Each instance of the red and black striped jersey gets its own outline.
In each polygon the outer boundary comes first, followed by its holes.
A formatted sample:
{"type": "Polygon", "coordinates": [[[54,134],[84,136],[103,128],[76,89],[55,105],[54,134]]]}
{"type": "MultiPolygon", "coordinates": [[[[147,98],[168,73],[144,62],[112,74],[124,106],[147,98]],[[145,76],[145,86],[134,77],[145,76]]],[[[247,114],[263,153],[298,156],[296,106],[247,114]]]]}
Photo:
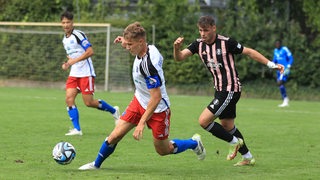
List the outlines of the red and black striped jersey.
{"type": "Polygon", "coordinates": [[[235,40],[231,38],[220,35],[217,35],[214,43],[210,44],[207,44],[200,39],[195,41],[188,46],[188,48],[193,54],[197,53],[204,64],[212,75],[214,82],[214,86],[217,91],[228,91],[241,92],[241,85],[235,65],[234,54],[241,54],[243,50],[243,46],[235,40]]]}

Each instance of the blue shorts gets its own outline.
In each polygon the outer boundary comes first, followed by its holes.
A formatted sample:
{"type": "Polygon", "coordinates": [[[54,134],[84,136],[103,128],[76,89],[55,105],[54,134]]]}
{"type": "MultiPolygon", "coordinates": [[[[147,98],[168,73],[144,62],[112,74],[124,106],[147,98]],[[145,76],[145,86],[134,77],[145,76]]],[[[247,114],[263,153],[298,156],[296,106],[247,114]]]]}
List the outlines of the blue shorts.
{"type": "Polygon", "coordinates": [[[241,92],[237,92],[229,91],[231,92],[225,91],[217,91],[215,92],[215,96],[214,98],[207,107],[216,117],[219,117],[219,119],[231,118],[235,118],[236,116],[236,105],[241,96],[241,92]]]}

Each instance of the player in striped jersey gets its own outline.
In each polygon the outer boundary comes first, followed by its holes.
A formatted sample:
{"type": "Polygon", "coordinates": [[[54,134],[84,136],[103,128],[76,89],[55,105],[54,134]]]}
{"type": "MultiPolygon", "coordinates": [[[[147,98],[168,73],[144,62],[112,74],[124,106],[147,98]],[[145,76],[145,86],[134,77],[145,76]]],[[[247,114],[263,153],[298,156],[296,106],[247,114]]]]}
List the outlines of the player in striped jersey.
{"type": "Polygon", "coordinates": [[[79,168],[81,170],[87,170],[98,169],[105,160],[107,158],[113,153],[117,145],[126,134],[134,128],[133,137],[136,141],[142,138],[145,125],[152,130],[154,147],[157,153],[161,156],[180,153],[185,151],[188,149],[192,149],[196,154],[199,160],[203,160],[206,155],[205,149],[201,141],[200,135],[196,134],[191,138],[182,140],[178,139],[169,140],[170,118],[171,114],[169,97],[166,91],[164,73],[162,68],[163,58],[157,48],[153,45],[148,45],[146,39],[146,33],[143,27],[137,21],[127,26],[122,36],[120,36],[115,39],[115,43],[121,43],[123,47],[127,49],[132,55],[135,55],[132,72],[132,76],[135,87],[134,97],[120,118],[119,122],[111,133],[102,144],[95,161],[84,165],[79,168]]]}
{"type": "Polygon", "coordinates": [[[82,135],[82,131],[80,127],[79,115],[78,109],[75,103],[76,98],[78,93],[81,92],[83,101],[86,106],[96,108],[100,110],[110,112],[113,116],[115,121],[117,121],[120,115],[118,106],[113,107],[101,99],[93,99],[94,89],[94,83],[95,73],[91,57],[94,54],[92,46],[84,33],[81,31],[74,29],[73,22],[73,14],[67,11],[61,15],[61,21],[63,29],[65,33],[62,41],[67,54],[67,61],[62,64],[62,69],[67,70],[71,67],[69,75],[66,82],[66,98],[67,110],[71,121],[73,125],[73,129],[69,130],[70,131],[64,135],[70,136],[71,135],[82,135]]]}
{"type": "Polygon", "coordinates": [[[273,62],[275,63],[282,64],[285,68],[284,72],[282,75],[281,73],[277,71],[277,83],[279,87],[280,92],[283,100],[283,103],[278,106],[280,107],[285,107],[289,106],[289,98],[286,91],[285,84],[287,82],[289,74],[290,74],[290,69],[293,63],[293,57],[291,52],[286,46],[282,46],[282,44],[281,40],[276,40],[275,43],[275,47],[273,55],[273,62]]]}
{"type": "Polygon", "coordinates": [[[270,61],[261,54],[255,50],[244,46],[239,43],[234,39],[216,33],[216,25],[213,17],[209,16],[202,16],[198,21],[197,26],[201,37],[189,45],[186,49],[180,50],[184,39],[183,37],[177,38],[174,43],[174,57],[176,61],[181,61],[194,54],[198,54],[200,58],[211,74],[213,78],[214,82],[215,93],[214,98],[205,109],[204,109],[199,118],[199,122],[200,126],[218,138],[230,143],[230,151],[227,157],[227,160],[232,160],[236,157],[238,150],[242,155],[242,159],[234,166],[252,165],[256,162],[244,141],[244,137],[234,123],[236,116],[236,106],[241,94],[241,85],[235,65],[234,55],[239,54],[244,54],[257,61],[268,66],[270,68],[277,69],[283,72],[283,66],[270,61]],[[215,121],[216,117],[220,119],[220,124],[215,121]]]}

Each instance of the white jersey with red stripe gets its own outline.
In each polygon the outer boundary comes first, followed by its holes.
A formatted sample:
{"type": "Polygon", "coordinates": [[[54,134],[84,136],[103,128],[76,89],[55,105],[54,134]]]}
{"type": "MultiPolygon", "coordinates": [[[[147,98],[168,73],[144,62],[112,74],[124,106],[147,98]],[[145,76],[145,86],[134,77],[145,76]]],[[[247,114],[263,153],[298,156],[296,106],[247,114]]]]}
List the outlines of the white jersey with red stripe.
{"type": "MultiPolygon", "coordinates": [[[[76,58],[82,55],[86,50],[88,48],[92,46],[88,40],[86,36],[82,31],[74,29],[69,37],[65,37],[67,36],[65,34],[62,42],[68,56],[72,58],[76,58]]],[[[91,76],[95,77],[95,73],[91,57],[90,57],[86,59],[78,62],[72,65],[70,71],[69,76],[76,77],[86,77],[91,76]]]]}
{"type": "Polygon", "coordinates": [[[166,91],[164,73],[162,68],[163,58],[157,48],[153,45],[148,45],[148,50],[145,56],[140,58],[136,56],[134,61],[132,73],[135,86],[135,95],[137,99],[143,108],[146,109],[148,104],[150,100],[150,89],[159,87],[161,91],[162,99],[158,105],[154,112],[157,113],[162,112],[169,108],[170,104],[169,98],[166,91]]]}

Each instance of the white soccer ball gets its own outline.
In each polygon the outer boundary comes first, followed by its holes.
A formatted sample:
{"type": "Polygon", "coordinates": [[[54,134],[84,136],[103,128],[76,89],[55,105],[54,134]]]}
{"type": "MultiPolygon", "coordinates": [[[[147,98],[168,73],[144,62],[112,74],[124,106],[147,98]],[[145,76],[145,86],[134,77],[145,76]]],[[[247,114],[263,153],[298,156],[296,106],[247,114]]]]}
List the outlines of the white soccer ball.
{"type": "Polygon", "coordinates": [[[71,143],[67,142],[58,142],[53,149],[52,154],[53,158],[58,164],[65,165],[70,164],[75,157],[76,155],[76,151],[74,147],[71,143]]]}

